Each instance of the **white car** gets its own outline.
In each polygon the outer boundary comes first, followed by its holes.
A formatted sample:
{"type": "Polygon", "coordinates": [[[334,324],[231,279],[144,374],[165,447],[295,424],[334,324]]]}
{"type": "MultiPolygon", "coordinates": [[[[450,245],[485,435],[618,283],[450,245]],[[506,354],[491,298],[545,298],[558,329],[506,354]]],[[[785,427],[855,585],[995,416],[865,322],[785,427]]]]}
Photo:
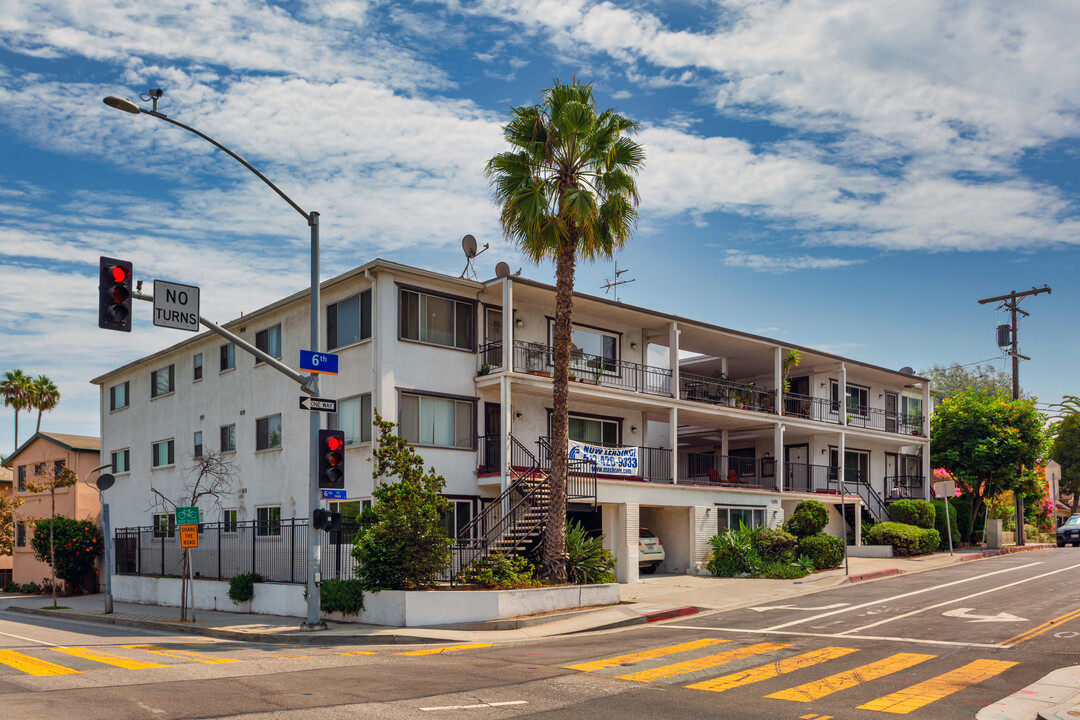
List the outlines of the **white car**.
{"type": "Polygon", "coordinates": [[[639,571],[646,574],[653,574],[665,558],[665,551],[660,538],[646,528],[639,528],[638,552],[639,556],[639,571]]]}

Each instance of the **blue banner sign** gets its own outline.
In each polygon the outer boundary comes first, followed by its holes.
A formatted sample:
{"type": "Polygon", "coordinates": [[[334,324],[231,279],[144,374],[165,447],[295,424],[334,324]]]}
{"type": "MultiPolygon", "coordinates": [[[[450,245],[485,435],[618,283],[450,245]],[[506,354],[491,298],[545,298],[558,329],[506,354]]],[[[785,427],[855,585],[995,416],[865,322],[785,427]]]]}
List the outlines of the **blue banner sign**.
{"type": "Polygon", "coordinates": [[[568,458],[592,460],[596,464],[598,473],[607,475],[640,476],[639,447],[603,447],[570,440],[568,458]]]}
{"type": "Polygon", "coordinates": [[[338,375],[338,355],[327,353],[321,353],[305,350],[300,350],[300,370],[309,372],[332,375],[338,375]]]}
{"type": "Polygon", "coordinates": [[[331,500],[346,500],[346,491],[342,489],[341,490],[333,489],[321,489],[322,499],[331,500]]]}

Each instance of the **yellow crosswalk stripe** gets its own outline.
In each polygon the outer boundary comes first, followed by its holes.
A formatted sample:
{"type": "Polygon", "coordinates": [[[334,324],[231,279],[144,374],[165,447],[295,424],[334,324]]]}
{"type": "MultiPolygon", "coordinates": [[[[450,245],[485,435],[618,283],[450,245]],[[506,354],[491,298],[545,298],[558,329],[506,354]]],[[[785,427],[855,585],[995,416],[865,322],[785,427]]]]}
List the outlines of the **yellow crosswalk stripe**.
{"type": "Polygon", "coordinates": [[[800,702],[809,702],[820,698],[899,671],[936,657],[935,655],[908,653],[900,653],[860,667],[765,696],[766,698],[790,700],[800,702]]]}
{"type": "Polygon", "coordinates": [[[130,646],[122,646],[123,648],[140,650],[164,656],[194,661],[205,664],[223,664],[228,663],[243,662],[242,660],[231,658],[213,658],[197,653],[191,651],[167,648],[155,645],[132,645],[130,646]]]}
{"type": "Polygon", "coordinates": [[[696,659],[650,669],[630,674],[617,676],[622,679],[646,682],[678,676],[726,664],[735,660],[771,652],[788,647],[791,644],[763,643],[754,645],[696,659]]]}
{"type": "Polygon", "coordinates": [[[839,647],[826,647],[814,651],[735,673],[684,686],[688,688],[717,692],[721,692],[738,687],[770,679],[858,651],[856,649],[839,647]]]}
{"type": "Polygon", "coordinates": [[[462,650],[489,647],[493,647],[494,643],[473,643],[446,647],[432,648],[405,652],[395,653],[399,655],[416,656],[448,653],[462,650]]]}
{"type": "Polygon", "coordinates": [[[79,671],[32,657],[16,651],[8,650],[0,650],[0,663],[34,676],[50,676],[74,674],[81,674],[79,671]]]}
{"type": "Polygon", "coordinates": [[[93,661],[107,664],[126,669],[142,669],[161,668],[167,666],[156,663],[139,661],[87,648],[50,648],[54,651],[93,661]]]}
{"type": "Polygon", "coordinates": [[[721,639],[701,639],[673,645],[608,658],[584,663],[562,666],[563,668],[588,672],[637,662],[701,648],[730,641],[721,639]]]}
{"type": "Polygon", "coordinates": [[[906,714],[972,685],[999,674],[1019,663],[1008,661],[976,660],[952,671],[911,686],[859,706],[857,708],[898,714],[906,714]]]}

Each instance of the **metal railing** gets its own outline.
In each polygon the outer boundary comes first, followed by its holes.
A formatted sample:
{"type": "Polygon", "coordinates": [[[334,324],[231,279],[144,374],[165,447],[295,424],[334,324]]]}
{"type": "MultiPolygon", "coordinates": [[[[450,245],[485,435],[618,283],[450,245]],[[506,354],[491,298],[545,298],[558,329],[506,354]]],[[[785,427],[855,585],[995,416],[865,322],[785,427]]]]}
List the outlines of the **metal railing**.
{"type": "Polygon", "coordinates": [[[769,413],[776,413],[776,391],[750,384],[739,383],[729,380],[684,373],[680,373],[679,396],[682,399],[729,407],[769,413]]]}
{"type": "MultiPolygon", "coordinates": [[[[199,547],[190,550],[194,577],[225,580],[241,573],[256,572],[269,582],[304,584],[308,574],[308,532],[318,532],[321,537],[323,578],[353,579],[356,564],[351,555],[352,543],[362,527],[353,521],[344,521],[341,530],[329,533],[312,529],[308,518],[293,518],[266,522],[250,521],[201,523],[199,534],[199,547]]],[[[143,526],[119,528],[114,532],[116,574],[126,575],[181,576],[185,550],[181,549],[177,529],[143,526]]]]}
{"type": "MultiPolygon", "coordinates": [[[[602,472],[596,463],[588,459],[568,458],[566,483],[567,487],[567,501],[591,501],[594,506],[596,503],[597,476],[602,472]]],[[[538,452],[537,456],[539,469],[545,473],[550,472],[552,452],[550,438],[542,437],[537,439],[538,452]]]]}
{"type": "MultiPolygon", "coordinates": [[[[603,466],[596,466],[594,474],[610,477],[623,477],[633,479],[642,479],[650,482],[669,483],[673,480],[671,450],[664,448],[640,446],[625,446],[607,443],[595,442],[589,442],[588,445],[606,448],[636,448],[637,452],[638,464],[637,471],[629,475],[620,473],[606,473],[603,466]]],[[[550,470],[550,438],[542,437],[539,457],[542,469],[550,470]]]]}
{"type": "Polygon", "coordinates": [[[924,477],[920,475],[896,475],[884,477],[884,484],[886,497],[888,501],[900,499],[923,499],[924,477]]]}
{"type": "Polygon", "coordinates": [[[770,458],[761,459],[727,456],[711,453],[700,453],[688,452],[679,454],[679,483],[684,484],[718,486],[736,488],[777,489],[775,460],[770,458]]]}
{"type": "MultiPolygon", "coordinates": [[[[671,370],[617,359],[603,357],[575,351],[571,353],[570,372],[572,381],[662,396],[671,396],[671,370]]],[[[553,348],[545,343],[515,341],[513,351],[513,367],[516,372],[540,374],[549,374],[553,372],[553,348]]]]}
{"type": "Polygon", "coordinates": [[[832,409],[831,404],[827,399],[814,397],[806,395],[784,392],[783,397],[783,412],[784,416],[838,424],[839,420],[838,414],[832,409]]]}
{"type": "Polygon", "coordinates": [[[477,456],[478,462],[477,471],[478,475],[501,473],[502,469],[501,462],[501,435],[490,435],[478,436],[477,443],[477,456]]]}
{"type": "Polygon", "coordinates": [[[502,353],[503,343],[499,341],[481,345],[478,354],[478,371],[482,371],[484,366],[488,367],[490,371],[502,370],[502,353]]]}
{"type": "MultiPolygon", "coordinates": [[[[889,432],[922,436],[923,415],[910,415],[867,406],[846,404],[846,418],[848,426],[862,428],[881,430],[889,432]]],[[[839,411],[840,404],[829,402],[829,422],[840,423],[839,411]]]]}
{"type": "Polygon", "coordinates": [[[784,487],[786,491],[811,493],[816,492],[839,492],[838,474],[837,467],[786,462],[784,466],[784,487]]]}

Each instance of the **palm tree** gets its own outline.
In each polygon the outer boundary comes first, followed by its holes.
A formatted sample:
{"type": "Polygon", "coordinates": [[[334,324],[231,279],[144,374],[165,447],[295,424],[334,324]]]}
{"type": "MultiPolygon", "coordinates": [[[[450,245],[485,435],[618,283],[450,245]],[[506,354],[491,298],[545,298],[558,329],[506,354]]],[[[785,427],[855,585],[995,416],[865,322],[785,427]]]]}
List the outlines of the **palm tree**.
{"type": "Polygon", "coordinates": [[[0,395],[3,399],[3,405],[14,408],[15,414],[15,449],[18,449],[18,415],[20,411],[31,407],[32,393],[32,379],[20,369],[5,372],[0,381],[0,395]]]}
{"type": "Polygon", "coordinates": [[[29,406],[38,410],[36,432],[40,432],[41,417],[44,411],[50,411],[56,407],[60,399],[60,391],[51,379],[44,375],[39,375],[32,383],[32,401],[29,406]]]}
{"type": "Polygon", "coordinates": [[[535,262],[553,258],[556,270],[556,308],[554,328],[554,362],[550,489],[551,498],[543,542],[543,573],[554,582],[566,582],[566,570],[564,560],[568,431],[568,390],[572,326],[572,307],[575,267],[579,257],[589,260],[611,257],[629,238],[637,220],[638,193],[634,177],[644,162],[644,148],[626,136],[638,130],[636,124],[610,109],[598,113],[590,84],[578,82],[568,85],[555,81],[536,106],[511,108],[511,119],[503,128],[504,137],[513,149],[496,155],[486,164],[486,173],[501,211],[500,222],[505,236],[535,262]]]}

